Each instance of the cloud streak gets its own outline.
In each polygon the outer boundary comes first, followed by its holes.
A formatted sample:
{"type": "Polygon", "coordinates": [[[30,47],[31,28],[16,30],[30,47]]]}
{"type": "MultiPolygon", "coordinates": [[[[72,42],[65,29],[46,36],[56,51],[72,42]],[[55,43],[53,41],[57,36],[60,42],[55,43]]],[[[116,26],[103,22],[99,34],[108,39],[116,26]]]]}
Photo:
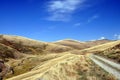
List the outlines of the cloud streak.
{"type": "Polygon", "coordinates": [[[75,13],[73,12],[81,6],[83,5],[81,4],[83,4],[85,0],[53,0],[49,2],[48,5],[47,9],[50,14],[50,17],[49,15],[48,20],[55,21],[69,21],[71,17],[72,13],[75,13]]]}
{"type": "Polygon", "coordinates": [[[74,26],[76,27],[81,26],[81,23],[75,23],[74,26]]]}
{"type": "Polygon", "coordinates": [[[98,15],[94,15],[90,18],[89,18],[87,22],[89,23],[97,19],[98,18],[100,17],[98,15]]]}

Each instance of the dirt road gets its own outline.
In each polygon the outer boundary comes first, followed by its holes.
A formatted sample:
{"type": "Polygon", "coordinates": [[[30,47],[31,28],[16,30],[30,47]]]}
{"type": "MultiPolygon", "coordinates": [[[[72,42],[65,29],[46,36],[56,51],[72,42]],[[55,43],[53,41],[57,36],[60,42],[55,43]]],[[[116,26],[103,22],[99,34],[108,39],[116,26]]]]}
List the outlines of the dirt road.
{"type": "Polygon", "coordinates": [[[114,62],[111,61],[99,56],[91,54],[90,57],[91,60],[93,61],[102,68],[106,71],[112,74],[119,80],[120,80],[120,64],[118,64],[114,62]]]}

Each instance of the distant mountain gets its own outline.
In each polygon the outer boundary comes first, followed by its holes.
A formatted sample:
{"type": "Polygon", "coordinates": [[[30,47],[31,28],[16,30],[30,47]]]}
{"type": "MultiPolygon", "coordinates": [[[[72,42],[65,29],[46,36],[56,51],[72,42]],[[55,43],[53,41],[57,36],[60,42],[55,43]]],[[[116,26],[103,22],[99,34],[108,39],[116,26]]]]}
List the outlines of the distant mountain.
{"type": "Polygon", "coordinates": [[[103,39],[101,40],[90,41],[86,41],[86,45],[89,45],[87,46],[92,47],[98,45],[104,44],[110,42],[114,41],[113,40],[103,39]]]}
{"type": "Polygon", "coordinates": [[[53,42],[55,44],[62,45],[70,47],[74,49],[80,49],[78,50],[83,49],[90,47],[84,44],[86,43],[82,42],[81,42],[73,40],[59,40],[61,41],[53,42]]]}
{"type": "Polygon", "coordinates": [[[76,40],[72,40],[68,39],[70,40],[62,40],[54,42],[56,44],[67,46],[68,46],[75,49],[79,49],[79,50],[87,48],[98,45],[103,44],[109,42],[111,42],[111,40],[107,40],[107,39],[92,41],[82,42],[76,40]]]}

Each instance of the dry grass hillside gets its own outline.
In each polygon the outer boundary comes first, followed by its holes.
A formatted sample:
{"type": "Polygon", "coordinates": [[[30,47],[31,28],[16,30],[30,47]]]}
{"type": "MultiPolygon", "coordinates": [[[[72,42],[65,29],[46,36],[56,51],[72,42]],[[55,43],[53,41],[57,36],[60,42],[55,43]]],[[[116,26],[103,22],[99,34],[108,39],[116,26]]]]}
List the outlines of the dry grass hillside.
{"type": "Polygon", "coordinates": [[[74,40],[65,40],[57,42],[51,43],[44,42],[40,41],[33,40],[28,38],[18,36],[4,35],[0,35],[0,58],[1,58],[8,61],[4,62],[12,66],[15,72],[15,74],[10,74],[10,73],[6,75],[5,79],[10,80],[116,80],[113,76],[106,72],[96,65],[87,57],[86,52],[94,52],[104,51],[109,49],[116,50],[117,54],[119,52],[118,49],[120,41],[112,42],[106,40],[90,42],[81,42],[74,40]],[[80,54],[81,52],[85,52],[81,56],[80,54]],[[90,46],[95,46],[93,45],[100,45],[98,46],[92,47],[90,46]],[[77,53],[80,55],[78,55],[74,54],[77,53]],[[105,43],[107,44],[102,44],[105,43]],[[87,48],[90,47],[92,48],[87,48]],[[85,50],[80,50],[83,49],[85,50]]]}
{"type": "Polygon", "coordinates": [[[85,49],[81,50],[81,51],[94,52],[99,51],[103,51],[107,49],[112,48],[120,43],[120,40],[116,41],[115,41],[103,44],[95,46],[85,49]]]}
{"type": "Polygon", "coordinates": [[[92,47],[87,49],[81,50],[81,52],[87,52],[94,53],[98,55],[100,55],[113,60],[119,63],[120,63],[120,40],[112,42],[111,42],[104,44],[92,47]]]}
{"type": "Polygon", "coordinates": [[[26,72],[32,69],[34,64],[34,66],[38,65],[38,63],[43,63],[43,62],[53,58],[56,57],[52,54],[55,53],[60,53],[65,52],[71,50],[72,50],[72,48],[60,45],[52,44],[53,43],[42,42],[23,37],[18,36],[4,35],[0,35],[0,58],[7,62],[9,64],[14,68],[15,72],[15,74],[13,75],[9,75],[6,77],[10,77],[18,75],[26,72]],[[41,58],[36,57],[32,57],[34,56],[38,56],[41,58]],[[46,58],[44,57],[42,56],[46,56],[46,58]],[[50,56],[51,54],[51,58],[50,56]],[[50,55],[47,55],[48,54],[50,55]]]}
{"type": "Polygon", "coordinates": [[[26,73],[20,75],[7,79],[8,80],[115,80],[115,78],[111,75],[100,68],[101,67],[95,66],[95,64],[89,60],[90,59],[82,55],[77,55],[68,53],[64,53],[64,54],[60,56],[50,60],[45,63],[41,64],[39,64],[30,71],[26,73]]]}
{"type": "Polygon", "coordinates": [[[31,54],[43,54],[49,52],[55,52],[56,53],[68,51],[72,49],[72,48],[60,45],[59,46],[55,44],[45,42],[33,40],[28,38],[17,36],[4,35],[0,35],[0,43],[10,47],[17,50],[18,51],[22,53],[31,54]]]}
{"type": "Polygon", "coordinates": [[[118,41],[118,44],[114,45],[114,46],[103,51],[100,51],[96,53],[96,54],[107,58],[112,59],[112,60],[117,62],[120,63],[120,41],[118,41]]]}
{"type": "Polygon", "coordinates": [[[66,46],[68,46],[75,49],[82,49],[90,47],[84,44],[86,43],[82,42],[81,42],[73,40],[61,40],[53,43],[66,46]]]}
{"type": "Polygon", "coordinates": [[[5,45],[0,43],[0,58],[4,60],[8,58],[18,59],[23,57],[23,55],[18,51],[17,50],[5,45]]]}
{"type": "Polygon", "coordinates": [[[72,50],[72,48],[60,45],[58,45],[50,43],[39,41],[33,40],[31,39],[18,36],[4,35],[0,35],[0,58],[4,60],[14,68],[15,72],[15,74],[13,75],[7,75],[7,77],[10,77],[22,74],[31,70],[35,66],[36,66],[41,63],[45,63],[44,62],[54,58],[58,56],[60,56],[60,54],[58,55],[52,54],[55,53],[60,53],[65,52],[71,50],[72,50]]]}
{"type": "Polygon", "coordinates": [[[5,77],[8,78],[22,74],[30,71],[34,68],[39,65],[39,66],[44,64],[48,62],[48,61],[61,56],[65,54],[58,54],[60,55],[56,54],[47,54],[43,55],[27,55],[23,58],[19,59],[15,60],[17,59],[11,59],[6,63],[12,66],[14,68],[15,74],[9,74],[5,77]]]}
{"type": "Polygon", "coordinates": [[[61,40],[53,43],[57,44],[71,47],[72,48],[80,50],[83,49],[88,48],[94,46],[99,45],[110,42],[112,41],[106,39],[93,41],[82,42],[75,40],[71,40],[67,39],[69,40],[65,39],[67,40],[61,40]]]}
{"type": "Polygon", "coordinates": [[[103,44],[107,43],[112,42],[112,40],[104,39],[101,40],[89,41],[86,42],[86,46],[87,44],[90,48],[91,47],[103,44]]]}

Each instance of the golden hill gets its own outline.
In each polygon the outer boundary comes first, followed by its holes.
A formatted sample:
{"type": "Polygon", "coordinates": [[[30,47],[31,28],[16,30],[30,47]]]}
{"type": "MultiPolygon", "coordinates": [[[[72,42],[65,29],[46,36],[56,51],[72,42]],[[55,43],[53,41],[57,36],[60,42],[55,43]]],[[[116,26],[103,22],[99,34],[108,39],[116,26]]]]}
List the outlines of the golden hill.
{"type": "Polygon", "coordinates": [[[7,60],[7,62],[4,62],[9,64],[14,68],[15,72],[13,75],[9,74],[6,76],[7,80],[39,80],[43,79],[48,80],[96,80],[94,79],[99,80],[97,79],[104,80],[114,80],[113,77],[96,65],[88,58],[86,54],[89,52],[97,52],[104,51],[109,49],[116,50],[118,51],[119,43],[120,41],[114,41],[112,42],[108,40],[102,40],[85,42],[81,42],[74,40],[64,40],[57,42],[50,43],[41,41],[34,40],[27,38],[18,36],[4,35],[0,35],[0,57],[5,60],[7,60]],[[82,56],[81,54],[80,56],[81,52],[83,52],[82,56]],[[102,75],[104,75],[104,79],[103,77],[102,75]],[[80,55],[76,55],[77,54],[78,54],[80,55]],[[117,46],[117,50],[116,48],[117,46]]]}
{"type": "Polygon", "coordinates": [[[60,40],[62,41],[53,42],[56,44],[67,46],[68,46],[75,49],[84,49],[90,47],[86,45],[85,44],[84,42],[80,42],[73,40],[60,40]]]}
{"type": "Polygon", "coordinates": [[[60,45],[59,46],[55,44],[45,42],[33,40],[28,38],[17,36],[3,35],[1,35],[0,38],[0,43],[15,49],[20,52],[22,53],[31,54],[43,54],[49,52],[56,52],[54,53],[58,52],[56,53],[68,51],[72,49],[72,48],[60,45]]]}
{"type": "Polygon", "coordinates": [[[18,59],[24,56],[18,51],[10,47],[0,43],[0,57],[1,59],[10,58],[18,59]]]}
{"type": "Polygon", "coordinates": [[[86,42],[86,45],[90,45],[88,46],[91,47],[103,44],[107,43],[112,42],[112,40],[104,39],[101,40],[89,41],[86,42]]]}
{"type": "Polygon", "coordinates": [[[106,39],[93,41],[82,42],[75,40],[70,39],[72,40],[68,39],[65,39],[67,40],[62,40],[55,42],[53,42],[53,43],[61,45],[68,46],[72,48],[80,50],[83,49],[88,48],[94,46],[99,45],[110,42],[112,41],[106,39]]]}
{"type": "Polygon", "coordinates": [[[103,51],[107,49],[112,48],[119,44],[120,42],[120,40],[116,41],[115,41],[103,44],[95,46],[85,49],[81,50],[82,51],[94,52],[97,51],[103,51]]]}
{"type": "Polygon", "coordinates": [[[15,74],[13,75],[8,75],[7,77],[15,76],[26,72],[30,70],[35,66],[37,66],[39,62],[44,63],[42,62],[47,61],[53,58],[56,57],[57,54],[54,56],[53,52],[54,53],[60,53],[65,52],[71,50],[72,50],[72,48],[60,45],[58,45],[50,43],[39,41],[34,40],[27,38],[18,36],[4,35],[0,35],[0,58],[4,60],[13,67],[15,71],[15,74]],[[34,56],[38,56],[41,58],[36,57],[34,56]],[[46,56],[46,58],[44,57],[42,56],[46,56]],[[38,63],[36,62],[37,60],[38,62],[38,63]],[[47,55],[48,54],[50,55],[47,55]]]}
{"type": "Polygon", "coordinates": [[[111,42],[104,44],[96,46],[82,50],[81,51],[81,52],[88,53],[94,53],[98,55],[100,55],[113,60],[120,63],[120,40],[112,42],[111,42]]]}
{"type": "Polygon", "coordinates": [[[67,53],[63,53],[62,55],[46,62],[47,63],[39,64],[30,71],[26,73],[20,75],[7,79],[8,80],[93,80],[97,79],[104,80],[115,80],[111,75],[105,72],[93,63],[86,57],[82,55],[78,55],[67,53]],[[96,71],[93,70],[96,69],[96,71]],[[104,77],[102,76],[103,74],[104,76],[104,77]],[[97,76],[98,75],[100,76],[97,76]]]}

